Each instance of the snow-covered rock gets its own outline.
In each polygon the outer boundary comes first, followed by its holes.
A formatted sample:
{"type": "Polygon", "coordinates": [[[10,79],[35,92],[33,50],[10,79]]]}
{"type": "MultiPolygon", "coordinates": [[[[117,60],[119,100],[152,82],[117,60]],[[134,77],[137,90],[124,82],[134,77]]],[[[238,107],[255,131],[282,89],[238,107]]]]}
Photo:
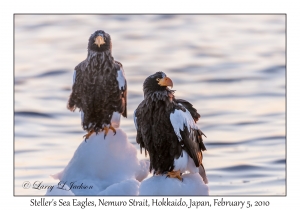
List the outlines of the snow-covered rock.
{"type": "MultiPolygon", "coordinates": [[[[104,140],[104,132],[91,135],[87,141],[83,141],[79,146],[68,164],[63,171],[52,176],[53,178],[58,179],[65,185],[65,188],[69,187],[68,193],[74,193],[74,195],[138,195],[140,183],[137,180],[141,181],[148,176],[149,161],[139,161],[137,157],[137,150],[128,140],[126,134],[120,129],[116,129],[116,135],[110,130],[104,140]]],[[[52,192],[48,191],[46,195],[66,195],[66,190],[58,189],[52,192]]]]}
{"type": "Polygon", "coordinates": [[[141,182],[139,194],[142,195],[209,195],[209,191],[208,186],[204,183],[202,177],[198,174],[200,173],[195,173],[193,174],[184,174],[182,175],[183,181],[181,181],[176,178],[166,178],[166,175],[155,175],[149,178],[144,180],[141,182]]]}

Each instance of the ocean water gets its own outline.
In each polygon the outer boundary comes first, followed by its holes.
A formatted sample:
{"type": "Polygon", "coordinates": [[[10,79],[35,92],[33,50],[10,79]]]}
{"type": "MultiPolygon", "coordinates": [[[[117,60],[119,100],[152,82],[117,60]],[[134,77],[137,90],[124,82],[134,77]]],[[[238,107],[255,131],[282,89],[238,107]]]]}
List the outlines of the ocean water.
{"type": "MultiPolygon", "coordinates": [[[[60,171],[66,166],[85,134],[80,125],[80,112],[71,112],[65,107],[71,90],[73,70],[76,65],[86,58],[88,37],[96,30],[102,29],[111,35],[113,44],[112,56],[123,64],[128,84],[128,118],[122,118],[121,127],[127,134],[129,140],[138,148],[135,139],[136,132],[133,121],[133,112],[143,98],[142,85],[145,78],[158,71],[163,71],[173,80],[176,97],[185,99],[191,102],[201,115],[198,125],[208,138],[204,139],[207,149],[204,153],[204,164],[209,181],[210,195],[286,195],[286,104],[285,15],[279,15],[15,15],[15,41],[14,98],[15,106],[14,127],[15,131],[14,146],[14,195],[44,195],[47,190],[25,189],[21,185],[27,181],[31,182],[40,181],[44,184],[57,183],[49,176],[60,171]]],[[[146,158],[138,152],[140,159],[146,158]]]]}

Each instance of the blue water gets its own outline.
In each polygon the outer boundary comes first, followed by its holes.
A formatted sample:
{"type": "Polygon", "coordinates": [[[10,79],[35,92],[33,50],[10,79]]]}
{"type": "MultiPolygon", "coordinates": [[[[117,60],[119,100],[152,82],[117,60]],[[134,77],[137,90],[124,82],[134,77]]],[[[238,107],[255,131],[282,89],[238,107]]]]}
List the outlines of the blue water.
{"type": "MultiPolygon", "coordinates": [[[[146,77],[158,71],[163,71],[173,80],[176,97],[185,99],[191,102],[201,115],[198,125],[206,135],[205,143],[208,150],[204,152],[204,163],[209,181],[210,195],[286,195],[286,160],[285,101],[286,89],[285,76],[286,72],[285,59],[285,15],[279,15],[15,15],[15,195],[44,195],[46,190],[23,189],[21,184],[25,181],[33,182],[37,180],[47,183],[56,183],[49,175],[61,171],[68,162],[85,134],[80,125],[80,113],[67,111],[66,106],[71,89],[73,68],[87,56],[87,39],[95,30],[102,29],[111,35],[113,43],[113,57],[123,64],[128,84],[128,118],[122,118],[121,127],[127,134],[130,141],[138,148],[135,139],[136,133],[132,116],[134,110],[143,99],[142,84],[146,77]]],[[[143,153],[139,158],[145,158],[143,153]]]]}

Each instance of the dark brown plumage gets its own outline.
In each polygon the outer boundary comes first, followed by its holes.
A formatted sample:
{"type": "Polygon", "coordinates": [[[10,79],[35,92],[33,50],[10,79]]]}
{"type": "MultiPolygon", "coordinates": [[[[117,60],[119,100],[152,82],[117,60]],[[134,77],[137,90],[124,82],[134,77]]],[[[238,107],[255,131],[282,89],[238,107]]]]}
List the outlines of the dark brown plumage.
{"type": "Polygon", "coordinates": [[[75,67],[74,78],[71,94],[67,106],[69,110],[74,111],[77,107],[83,113],[82,118],[82,128],[88,132],[95,132],[97,133],[101,131],[106,127],[110,127],[112,117],[114,112],[121,114],[125,117],[127,117],[127,86],[122,65],[120,62],[115,61],[111,54],[111,40],[110,35],[100,30],[98,30],[90,36],[88,46],[88,53],[87,58],[75,67]]]}

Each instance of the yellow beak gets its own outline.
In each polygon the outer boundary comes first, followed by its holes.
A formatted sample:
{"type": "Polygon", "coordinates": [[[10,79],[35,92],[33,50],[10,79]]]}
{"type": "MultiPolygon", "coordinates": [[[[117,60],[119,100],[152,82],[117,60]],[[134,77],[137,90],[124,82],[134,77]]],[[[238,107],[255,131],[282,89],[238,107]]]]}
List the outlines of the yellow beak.
{"type": "Polygon", "coordinates": [[[168,77],[163,77],[165,78],[160,79],[158,83],[160,86],[171,86],[169,87],[173,88],[173,84],[172,80],[168,77]]]}
{"type": "Polygon", "coordinates": [[[105,44],[104,38],[101,36],[97,36],[94,43],[99,47],[103,44],[105,44]]]}

